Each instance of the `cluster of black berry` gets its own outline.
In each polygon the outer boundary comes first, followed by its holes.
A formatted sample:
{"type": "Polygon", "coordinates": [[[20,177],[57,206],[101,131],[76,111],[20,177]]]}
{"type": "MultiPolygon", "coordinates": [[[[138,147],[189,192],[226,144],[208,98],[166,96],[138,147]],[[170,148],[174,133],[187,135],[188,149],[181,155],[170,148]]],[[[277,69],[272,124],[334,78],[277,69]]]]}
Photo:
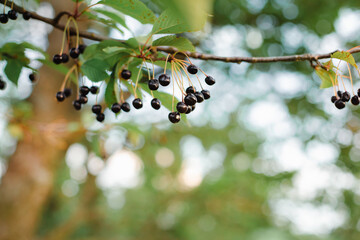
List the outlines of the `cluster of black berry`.
{"type": "MultiPolygon", "coordinates": [[[[11,10],[10,9],[6,15],[6,13],[0,14],[0,22],[3,24],[5,24],[10,20],[8,19],[15,20],[18,18],[18,12],[12,9],[11,10]]],[[[29,20],[31,17],[31,13],[26,11],[22,13],[24,21],[25,20],[29,20]]]]}
{"type": "Polygon", "coordinates": [[[347,91],[343,92],[339,90],[338,92],[337,90],[336,96],[332,96],[331,99],[332,103],[334,103],[336,107],[336,108],[341,109],[345,108],[347,102],[351,101],[352,104],[357,106],[358,105],[360,104],[360,98],[359,100],[360,94],[360,89],[358,89],[358,95],[355,95],[351,97],[351,94],[348,92],[347,91]]]}
{"type": "MultiPolygon", "coordinates": [[[[211,97],[210,92],[209,90],[203,89],[201,91],[197,91],[195,87],[193,86],[189,86],[186,90],[186,94],[182,102],[178,102],[176,106],[177,111],[171,112],[169,113],[168,117],[171,123],[176,123],[180,122],[181,118],[181,114],[189,114],[195,110],[196,104],[197,103],[201,103],[205,100],[209,99],[211,97]]],[[[198,73],[198,67],[192,64],[190,64],[187,68],[187,70],[190,74],[195,75],[198,73]]],[[[215,84],[215,82],[216,82],[214,78],[210,76],[206,76],[205,80],[206,84],[210,86],[215,84]]]]}
{"type": "Polygon", "coordinates": [[[69,56],[70,55],[71,58],[76,59],[78,58],[80,54],[83,54],[86,48],[86,45],[82,44],[81,44],[76,48],[71,48],[69,52],[69,54],[69,55],[68,54],[64,53],[56,54],[53,56],[53,62],[56,64],[67,63],[69,60],[69,56]]]}
{"type": "MultiPolygon", "coordinates": [[[[111,108],[111,111],[115,113],[116,114],[120,113],[121,109],[122,110],[125,112],[130,112],[131,109],[130,104],[124,101],[123,103],[114,103],[111,108]]],[[[122,70],[121,75],[120,73],[121,78],[125,80],[129,80],[131,78],[132,74],[130,70],[124,69],[126,70],[122,70]]],[[[133,106],[137,109],[139,109],[143,107],[143,104],[141,99],[139,98],[135,98],[133,101],[133,106]]]]}

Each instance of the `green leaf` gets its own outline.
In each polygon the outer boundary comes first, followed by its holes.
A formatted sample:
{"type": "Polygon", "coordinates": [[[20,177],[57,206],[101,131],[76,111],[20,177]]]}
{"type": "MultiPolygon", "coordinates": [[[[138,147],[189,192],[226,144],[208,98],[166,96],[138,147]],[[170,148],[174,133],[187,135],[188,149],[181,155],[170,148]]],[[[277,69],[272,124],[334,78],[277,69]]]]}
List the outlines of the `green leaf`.
{"type": "Polygon", "coordinates": [[[358,69],[358,66],[357,66],[354,58],[351,53],[344,51],[338,51],[334,53],[330,56],[333,58],[339,59],[344,61],[350,64],[356,68],[358,69]]]}
{"type": "Polygon", "coordinates": [[[106,72],[109,66],[107,63],[100,59],[98,59],[94,58],[96,59],[91,59],[85,62],[81,67],[82,72],[88,77],[91,81],[96,82],[102,81],[108,78],[108,74],[106,72]]]}
{"type": "Polygon", "coordinates": [[[178,37],[174,35],[169,35],[171,36],[166,36],[158,39],[154,41],[152,45],[155,46],[169,46],[177,48],[180,51],[187,51],[194,52],[195,50],[195,48],[191,42],[187,39],[183,37],[178,37]]]}
{"type": "Polygon", "coordinates": [[[115,89],[115,83],[116,79],[115,75],[115,71],[114,70],[110,77],[110,79],[107,84],[107,86],[105,92],[105,102],[110,109],[112,105],[117,102],[117,99],[115,89]]]}
{"type": "Polygon", "coordinates": [[[206,22],[208,17],[212,14],[213,8],[213,0],[195,0],[197,1],[191,0],[166,0],[161,3],[167,8],[171,9],[172,15],[175,18],[179,19],[191,29],[190,31],[196,31],[201,30],[204,26],[206,22]]]}
{"type": "Polygon", "coordinates": [[[122,26],[127,29],[129,29],[126,23],[124,18],[118,14],[116,13],[105,10],[98,8],[94,8],[96,9],[91,9],[94,11],[98,13],[102,14],[111,19],[122,26]]]}
{"type": "Polygon", "coordinates": [[[205,25],[206,21],[204,21],[201,23],[192,25],[186,22],[184,18],[183,18],[177,13],[170,9],[167,9],[161,14],[154,24],[152,31],[153,35],[154,34],[174,33],[172,34],[187,32],[199,31],[199,30],[203,29],[204,25],[205,25]]]}
{"type": "Polygon", "coordinates": [[[112,8],[132,17],[144,24],[148,23],[152,24],[156,21],[156,17],[154,13],[148,8],[147,8],[145,4],[138,0],[103,0],[98,3],[103,4],[112,7],[112,8]]]}
{"type": "Polygon", "coordinates": [[[16,60],[10,59],[8,61],[7,59],[7,64],[4,71],[8,79],[12,82],[17,85],[20,74],[22,69],[24,65],[20,62],[16,60]]]}
{"type": "Polygon", "coordinates": [[[333,82],[334,82],[336,78],[336,74],[333,70],[329,70],[327,71],[324,69],[320,67],[316,67],[315,69],[316,73],[320,78],[322,81],[320,87],[321,89],[328,88],[333,86],[333,82]]]}

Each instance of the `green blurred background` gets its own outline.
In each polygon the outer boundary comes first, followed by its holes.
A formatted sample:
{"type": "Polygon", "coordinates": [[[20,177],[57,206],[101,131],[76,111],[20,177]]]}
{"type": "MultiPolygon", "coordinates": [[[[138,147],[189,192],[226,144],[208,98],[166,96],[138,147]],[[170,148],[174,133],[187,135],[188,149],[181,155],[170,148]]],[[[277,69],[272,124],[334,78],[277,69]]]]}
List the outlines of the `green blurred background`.
{"type": "MultiPolygon", "coordinates": [[[[350,106],[340,112],[330,103],[331,89],[319,90],[320,82],[308,62],[259,64],[236,64],[194,61],[218,81],[211,89],[212,97],[184,122],[174,126],[168,123],[166,110],[156,113],[149,108],[116,118],[106,111],[107,119],[105,125],[95,123],[89,107],[80,114],[74,112],[70,104],[59,105],[53,99],[63,76],[45,67],[41,68],[39,82],[33,86],[27,81],[27,73],[23,72],[19,87],[11,86],[0,94],[0,135],[0,239],[204,239],[289,240],[293,239],[316,240],[356,240],[360,238],[360,192],[359,183],[360,157],[359,110],[350,106]]],[[[195,43],[199,52],[228,56],[273,56],[307,53],[325,53],[358,46],[360,37],[360,16],[359,3],[354,0],[331,1],[319,0],[216,0],[212,3],[206,0],[192,3],[201,4],[212,14],[203,32],[184,35],[195,43]]],[[[29,28],[22,20],[0,27],[0,43],[30,41],[52,54],[58,51],[62,33],[43,24],[32,20],[29,28]]],[[[50,17],[63,10],[73,8],[71,1],[53,1],[42,1],[37,12],[50,17]]],[[[130,37],[130,33],[118,34],[99,26],[83,22],[82,28],[120,38],[130,37]]],[[[150,28],[126,17],[128,24],[136,35],[148,34],[150,28]]],[[[169,2],[158,0],[142,1],[157,13],[169,2]]],[[[354,88],[360,88],[357,74],[354,88]]],[[[30,10],[35,4],[28,3],[30,10]]]]}

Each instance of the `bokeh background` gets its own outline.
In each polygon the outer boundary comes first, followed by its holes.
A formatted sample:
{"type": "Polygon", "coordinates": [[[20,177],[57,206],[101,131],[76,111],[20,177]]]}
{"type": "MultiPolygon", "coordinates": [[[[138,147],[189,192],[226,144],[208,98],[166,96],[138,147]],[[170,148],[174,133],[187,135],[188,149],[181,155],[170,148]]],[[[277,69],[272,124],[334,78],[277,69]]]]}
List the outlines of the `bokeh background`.
{"type": "MultiPolygon", "coordinates": [[[[27,78],[29,72],[23,71],[19,87],[11,85],[0,94],[0,239],[178,239],[321,240],[356,240],[360,238],[360,180],[360,117],[358,109],[350,106],[339,112],[330,101],[332,89],[319,90],[320,81],[308,63],[234,64],[215,62],[193,61],[218,81],[211,89],[212,99],[197,107],[196,111],[180,124],[172,125],[168,122],[166,109],[156,112],[150,109],[150,97],[145,98],[145,109],[115,118],[111,112],[107,112],[105,124],[96,123],[89,107],[79,113],[74,111],[70,103],[58,104],[53,97],[65,76],[34,61],[33,67],[40,68],[39,81],[32,85],[27,78]]],[[[201,52],[225,56],[271,56],[310,53],[325,53],[358,46],[360,37],[360,12],[358,2],[353,0],[332,1],[294,0],[217,0],[204,2],[214,10],[203,32],[186,34],[201,52]]],[[[0,27],[0,43],[28,41],[53,54],[60,50],[61,32],[38,21],[30,20],[29,24],[20,20],[0,27]]],[[[41,14],[50,17],[65,9],[72,11],[73,2],[52,0],[39,3],[26,2],[27,6],[41,14]]],[[[131,33],[110,31],[103,26],[85,21],[80,23],[83,29],[124,39],[131,37],[131,33]]],[[[146,35],[152,28],[126,16],[126,21],[136,35],[146,35]]],[[[161,0],[143,0],[145,4],[159,14],[162,6],[161,0]]],[[[355,73],[355,89],[360,88],[359,77],[355,73]]],[[[36,58],[35,52],[28,52],[29,56],[36,58]]]]}

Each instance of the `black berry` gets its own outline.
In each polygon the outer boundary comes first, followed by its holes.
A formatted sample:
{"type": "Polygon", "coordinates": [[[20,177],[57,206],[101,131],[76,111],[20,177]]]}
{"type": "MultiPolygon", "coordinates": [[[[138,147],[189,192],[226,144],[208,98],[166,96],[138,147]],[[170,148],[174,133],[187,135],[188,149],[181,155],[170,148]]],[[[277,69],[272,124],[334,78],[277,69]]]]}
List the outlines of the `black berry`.
{"type": "Polygon", "coordinates": [[[121,73],[121,77],[126,80],[130,79],[132,74],[131,71],[127,70],[123,70],[121,73]]]}
{"type": "Polygon", "coordinates": [[[197,92],[196,91],[195,87],[191,86],[187,88],[186,91],[187,94],[193,93],[197,92]]]}
{"type": "Polygon", "coordinates": [[[26,11],[21,15],[23,15],[23,19],[25,20],[29,20],[31,17],[31,13],[26,11]]]}
{"type": "Polygon", "coordinates": [[[188,105],[195,105],[197,101],[197,99],[195,95],[191,93],[187,95],[184,99],[184,100],[187,106],[188,105]]]}
{"type": "Polygon", "coordinates": [[[166,74],[161,74],[159,77],[159,81],[160,85],[164,86],[168,86],[169,85],[171,81],[170,80],[170,76],[166,74]]]}
{"type": "Polygon", "coordinates": [[[338,97],[336,96],[332,96],[331,98],[331,102],[334,103],[338,100],[338,97]]]}
{"type": "Polygon", "coordinates": [[[77,110],[81,110],[81,102],[80,104],[79,100],[75,100],[74,102],[73,100],[73,105],[76,111],[77,110]]]}
{"type": "Polygon", "coordinates": [[[64,52],[61,56],[61,59],[62,63],[67,63],[69,60],[69,56],[65,53],[64,52]]]}
{"type": "Polygon", "coordinates": [[[351,103],[354,105],[359,105],[360,101],[359,102],[359,97],[355,95],[355,97],[354,95],[351,99],[351,103]]]}
{"type": "Polygon", "coordinates": [[[360,87],[357,92],[359,97],[360,97],[360,87]]]}
{"type": "Polygon", "coordinates": [[[214,78],[210,76],[207,76],[205,79],[206,84],[212,86],[210,85],[214,85],[216,82],[214,78]]]}
{"type": "Polygon", "coordinates": [[[188,105],[187,105],[183,102],[179,102],[176,107],[177,111],[180,113],[186,113],[188,110],[188,105]]]}
{"type": "Polygon", "coordinates": [[[204,101],[204,96],[201,92],[197,92],[193,95],[195,95],[198,103],[200,103],[204,101]]]}
{"type": "Polygon", "coordinates": [[[151,105],[155,110],[159,110],[161,107],[161,103],[159,99],[156,98],[152,99],[151,104],[151,105]]]}
{"type": "Polygon", "coordinates": [[[14,10],[9,10],[8,13],[8,17],[12,20],[16,20],[18,15],[18,13],[14,10]]]}
{"type": "Polygon", "coordinates": [[[197,74],[198,70],[197,66],[196,66],[192,64],[188,66],[187,69],[190,74],[197,74]]]}
{"type": "Polygon", "coordinates": [[[350,93],[346,91],[342,94],[341,100],[345,102],[349,102],[349,101],[351,97],[350,93]]]}
{"type": "Polygon", "coordinates": [[[171,122],[175,124],[176,123],[180,122],[181,118],[180,113],[178,112],[172,112],[170,113],[169,113],[168,117],[170,121],[171,122]]]}
{"type": "Polygon", "coordinates": [[[92,112],[95,114],[100,114],[102,111],[102,106],[98,104],[94,105],[92,107],[92,112]]]}
{"type": "Polygon", "coordinates": [[[55,56],[54,54],[53,61],[55,64],[59,64],[62,63],[62,57],[58,54],[56,54],[55,56]]]}
{"type": "Polygon", "coordinates": [[[211,97],[210,92],[211,91],[206,90],[202,90],[201,92],[203,95],[205,100],[209,99],[211,97]]]}
{"type": "Polygon", "coordinates": [[[58,102],[63,102],[65,99],[66,98],[64,92],[61,91],[57,92],[56,97],[56,98],[58,102]]]}
{"type": "Polygon", "coordinates": [[[103,122],[105,119],[105,115],[102,113],[98,113],[100,114],[97,114],[96,120],[99,122],[103,122]]]}
{"type": "Polygon", "coordinates": [[[67,98],[71,96],[72,92],[73,91],[69,88],[65,88],[64,91],[65,97],[67,97],[67,98]]]}
{"type": "Polygon", "coordinates": [[[88,95],[88,94],[90,91],[90,89],[86,86],[82,86],[80,89],[80,94],[84,96],[88,95]]]}
{"type": "Polygon", "coordinates": [[[82,104],[86,104],[88,101],[88,100],[87,96],[81,95],[79,98],[79,102],[82,104]]]}
{"type": "Polygon", "coordinates": [[[111,111],[117,114],[118,113],[121,111],[121,105],[118,103],[114,103],[111,108],[111,111]]]}
{"type": "Polygon", "coordinates": [[[69,53],[70,57],[71,57],[75,59],[79,57],[80,53],[80,52],[78,48],[71,48],[69,53]]]}
{"type": "Polygon", "coordinates": [[[342,96],[343,92],[341,91],[337,91],[337,94],[340,99],[342,98],[342,96]]]}
{"type": "Polygon", "coordinates": [[[35,82],[36,80],[36,74],[35,73],[31,73],[30,75],[29,73],[29,79],[31,82],[35,82]]]}
{"type": "Polygon", "coordinates": [[[93,86],[90,88],[90,92],[93,94],[97,94],[98,92],[98,87],[97,86],[93,86]]]}
{"type": "Polygon", "coordinates": [[[191,106],[191,111],[193,112],[195,110],[196,106],[194,105],[191,106]]]}
{"type": "Polygon", "coordinates": [[[192,106],[187,106],[187,109],[186,114],[190,114],[192,111],[192,106]]]}
{"type": "Polygon", "coordinates": [[[139,98],[135,98],[137,99],[134,99],[132,103],[135,108],[137,109],[141,109],[143,106],[142,100],[139,98]]]}
{"type": "Polygon", "coordinates": [[[148,85],[149,89],[153,91],[154,91],[158,90],[159,86],[159,80],[155,79],[151,79],[153,80],[149,80],[148,85]]]}
{"type": "Polygon", "coordinates": [[[8,21],[8,16],[5,14],[0,14],[0,21],[2,24],[6,24],[8,21]]]}
{"type": "Polygon", "coordinates": [[[335,104],[336,108],[341,109],[343,109],[345,106],[345,102],[344,102],[340,99],[336,101],[335,104]]]}
{"type": "Polygon", "coordinates": [[[78,48],[81,55],[82,54],[83,54],[86,48],[86,45],[82,44],[80,44],[78,48]]]}
{"type": "Polygon", "coordinates": [[[6,87],[6,82],[0,79],[0,90],[4,90],[6,87]]]}
{"type": "Polygon", "coordinates": [[[126,112],[130,112],[130,104],[126,102],[125,102],[121,105],[121,109],[126,112]]]}

